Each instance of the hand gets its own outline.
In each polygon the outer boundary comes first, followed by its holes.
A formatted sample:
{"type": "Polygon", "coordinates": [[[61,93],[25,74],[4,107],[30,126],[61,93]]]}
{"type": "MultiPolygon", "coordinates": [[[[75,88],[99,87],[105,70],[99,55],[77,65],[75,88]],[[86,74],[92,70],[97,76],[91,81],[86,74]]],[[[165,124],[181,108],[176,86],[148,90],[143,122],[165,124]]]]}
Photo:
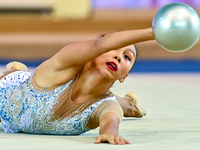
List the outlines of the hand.
{"type": "Polygon", "coordinates": [[[97,144],[101,143],[108,142],[111,144],[123,145],[128,144],[132,144],[130,142],[124,139],[120,136],[116,134],[102,134],[98,136],[97,137],[94,143],[97,144]]]}

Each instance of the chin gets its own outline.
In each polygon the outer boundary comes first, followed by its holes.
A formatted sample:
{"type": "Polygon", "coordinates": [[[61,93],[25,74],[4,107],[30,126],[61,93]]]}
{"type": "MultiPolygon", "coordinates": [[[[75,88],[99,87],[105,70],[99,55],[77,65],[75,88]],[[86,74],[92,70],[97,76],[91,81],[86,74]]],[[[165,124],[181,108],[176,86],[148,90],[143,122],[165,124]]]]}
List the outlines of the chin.
{"type": "Polygon", "coordinates": [[[99,72],[102,78],[104,78],[106,80],[114,80],[113,74],[107,70],[106,69],[103,69],[99,70],[99,72]]]}

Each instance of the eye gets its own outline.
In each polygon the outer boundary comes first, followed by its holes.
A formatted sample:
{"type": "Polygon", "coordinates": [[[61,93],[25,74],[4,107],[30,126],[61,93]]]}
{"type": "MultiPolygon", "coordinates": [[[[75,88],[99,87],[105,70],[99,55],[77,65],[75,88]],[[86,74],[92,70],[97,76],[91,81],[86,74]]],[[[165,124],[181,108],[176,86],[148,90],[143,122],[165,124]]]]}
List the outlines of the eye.
{"type": "Polygon", "coordinates": [[[128,59],[126,60],[131,61],[128,55],[124,55],[125,59],[128,59]]]}

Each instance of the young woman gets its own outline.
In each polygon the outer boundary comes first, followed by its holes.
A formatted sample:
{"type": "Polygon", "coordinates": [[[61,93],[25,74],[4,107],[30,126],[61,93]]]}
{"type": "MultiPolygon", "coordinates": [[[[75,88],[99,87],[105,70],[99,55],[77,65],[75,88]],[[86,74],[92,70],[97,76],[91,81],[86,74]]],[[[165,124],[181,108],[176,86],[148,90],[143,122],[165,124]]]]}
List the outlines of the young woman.
{"type": "MultiPolygon", "coordinates": [[[[152,28],[147,29],[123,31],[109,34],[97,39],[84,42],[67,45],[51,58],[45,61],[32,73],[25,71],[15,71],[9,72],[2,76],[0,82],[1,91],[0,94],[0,114],[3,127],[6,133],[23,132],[29,133],[46,134],[73,135],[77,135],[85,132],[100,126],[99,133],[94,143],[108,142],[112,144],[127,144],[131,143],[118,135],[119,125],[122,116],[142,117],[146,112],[137,105],[137,101],[132,95],[128,94],[126,98],[121,98],[113,95],[109,90],[116,80],[123,82],[134,64],[136,57],[136,50],[133,44],[136,43],[154,39],[152,28]]],[[[19,68],[15,70],[24,70],[19,68]]]]}

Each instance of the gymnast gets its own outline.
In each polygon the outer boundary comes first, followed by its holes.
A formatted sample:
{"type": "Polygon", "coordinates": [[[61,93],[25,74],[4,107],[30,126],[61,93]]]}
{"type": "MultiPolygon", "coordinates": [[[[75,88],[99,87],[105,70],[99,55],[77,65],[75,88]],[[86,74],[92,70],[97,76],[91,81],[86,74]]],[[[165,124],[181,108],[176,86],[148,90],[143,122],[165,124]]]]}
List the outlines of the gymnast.
{"type": "Polygon", "coordinates": [[[53,56],[42,63],[31,73],[27,70],[26,66],[18,62],[12,62],[7,65],[7,71],[4,75],[0,77],[0,116],[3,128],[6,133],[20,133],[44,134],[67,135],[79,135],[99,126],[99,133],[94,143],[100,143],[107,142],[111,144],[130,144],[130,142],[123,138],[118,134],[119,128],[119,124],[123,117],[142,117],[147,114],[144,109],[138,106],[136,98],[133,93],[129,93],[123,98],[115,95],[109,90],[115,81],[119,80],[121,83],[125,80],[133,66],[136,59],[137,52],[134,44],[150,40],[154,40],[154,36],[151,28],[146,29],[122,31],[111,33],[96,39],[78,43],[70,44],[63,48],[53,56]]]}

